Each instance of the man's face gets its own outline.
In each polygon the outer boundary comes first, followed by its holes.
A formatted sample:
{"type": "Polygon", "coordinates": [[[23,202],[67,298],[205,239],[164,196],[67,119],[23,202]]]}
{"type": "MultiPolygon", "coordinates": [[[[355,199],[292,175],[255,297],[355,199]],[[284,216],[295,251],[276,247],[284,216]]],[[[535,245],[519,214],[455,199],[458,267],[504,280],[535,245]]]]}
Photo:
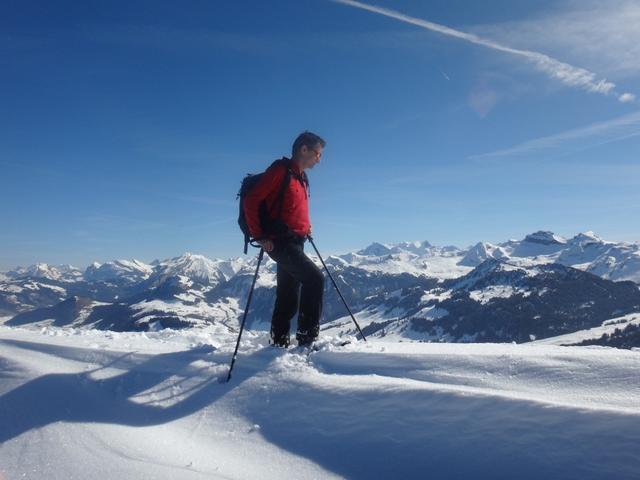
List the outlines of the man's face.
{"type": "Polygon", "coordinates": [[[300,165],[302,169],[312,168],[319,162],[322,155],[323,147],[318,143],[314,148],[310,148],[305,145],[302,146],[300,150],[300,165]]]}

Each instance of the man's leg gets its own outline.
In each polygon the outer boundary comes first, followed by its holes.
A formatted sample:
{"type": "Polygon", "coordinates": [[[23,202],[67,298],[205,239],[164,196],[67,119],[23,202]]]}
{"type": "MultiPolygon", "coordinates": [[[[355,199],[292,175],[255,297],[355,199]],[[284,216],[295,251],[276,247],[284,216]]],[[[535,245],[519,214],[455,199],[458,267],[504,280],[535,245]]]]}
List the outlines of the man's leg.
{"type": "Polygon", "coordinates": [[[324,284],[324,275],[320,269],[304,252],[302,243],[290,242],[282,242],[269,254],[278,264],[278,269],[284,270],[301,284],[301,296],[299,308],[297,339],[299,343],[310,343],[318,336],[320,319],[322,308],[324,284]]]}
{"type": "Polygon", "coordinates": [[[273,343],[282,346],[289,346],[290,323],[298,308],[300,282],[293,277],[279,262],[277,265],[277,277],[276,298],[272,317],[271,328],[271,338],[273,343]]]}
{"type": "Polygon", "coordinates": [[[322,312],[324,284],[324,276],[322,272],[315,264],[315,269],[311,269],[307,277],[307,281],[302,283],[301,296],[298,317],[298,326],[296,338],[300,344],[308,344],[315,340],[319,334],[319,329],[320,319],[322,312]]]}

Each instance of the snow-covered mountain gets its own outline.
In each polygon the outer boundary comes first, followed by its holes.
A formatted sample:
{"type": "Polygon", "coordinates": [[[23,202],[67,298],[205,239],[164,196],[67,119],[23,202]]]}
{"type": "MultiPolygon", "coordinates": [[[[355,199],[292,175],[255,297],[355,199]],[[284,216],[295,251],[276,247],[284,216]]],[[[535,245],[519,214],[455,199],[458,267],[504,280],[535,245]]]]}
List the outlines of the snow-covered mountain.
{"type": "MultiPolygon", "coordinates": [[[[637,285],[615,281],[638,277],[640,257],[638,244],[607,242],[590,231],[566,239],[550,232],[538,231],[519,239],[494,245],[483,241],[464,250],[454,246],[437,247],[426,241],[387,244],[375,243],[357,251],[325,257],[326,263],[350,307],[365,324],[367,334],[396,336],[414,340],[461,341],[526,341],[597,326],[609,317],[640,310],[637,285]]],[[[234,329],[242,313],[257,261],[254,255],[223,260],[187,253],[180,256],[147,264],[136,260],[119,260],[88,266],[82,281],[70,282],[25,276],[25,268],[19,281],[15,272],[0,283],[0,317],[19,314],[8,324],[21,325],[65,325],[120,330],[145,330],[170,327],[200,327],[213,321],[234,329]]],[[[275,294],[275,263],[265,255],[252,301],[248,327],[262,328],[269,323],[275,294]]],[[[342,303],[327,278],[322,322],[341,331],[352,326],[342,303]]],[[[307,246],[307,253],[314,259],[313,251],[307,246]]]]}
{"type": "Polygon", "coordinates": [[[478,265],[489,258],[499,259],[508,257],[508,255],[501,247],[485,242],[479,242],[469,249],[458,263],[458,265],[462,265],[472,267],[474,267],[478,265]]]}
{"type": "Polygon", "coordinates": [[[407,242],[386,244],[374,243],[363,249],[357,251],[339,255],[330,255],[325,260],[327,264],[349,266],[369,272],[376,272],[394,274],[406,273],[418,276],[426,276],[434,278],[452,278],[468,272],[470,268],[463,265],[458,265],[460,258],[464,255],[463,251],[454,246],[447,246],[441,247],[433,246],[427,241],[421,242],[407,242]]]}
{"type": "Polygon", "coordinates": [[[0,280],[0,317],[10,316],[37,308],[51,306],[65,299],[69,294],[67,287],[75,284],[68,282],[50,281],[45,279],[40,281],[30,278],[13,278],[7,275],[6,280],[0,280]]]}
{"type": "MultiPolygon", "coordinates": [[[[330,267],[343,294],[361,322],[365,334],[381,337],[389,336],[414,340],[464,342],[508,341],[524,342],[593,327],[617,315],[640,311],[640,289],[632,282],[613,282],[580,270],[558,264],[544,264],[525,266],[510,264],[500,260],[488,259],[464,276],[440,281],[428,277],[363,271],[353,267],[330,267]]],[[[242,302],[252,280],[252,269],[248,269],[214,288],[183,276],[170,276],[154,287],[110,303],[98,302],[82,297],[73,297],[53,306],[22,313],[7,321],[12,326],[31,324],[96,328],[120,331],[171,328],[201,327],[213,322],[234,329],[242,312],[242,302]]],[[[268,262],[254,293],[250,325],[269,323],[273,304],[275,277],[273,262],[268,262]]],[[[355,334],[354,326],[345,314],[344,307],[328,282],[325,286],[324,328],[335,328],[337,333],[355,334]]]]}
{"type": "Polygon", "coordinates": [[[443,279],[457,277],[465,274],[488,258],[502,259],[514,262],[539,263],[558,263],[587,271],[612,280],[630,280],[640,283],[640,243],[635,243],[606,241],[590,231],[580,233],[568,239],[549,231],[538,231],[527,235],[521,240],[510,240],[496,244],[482,241],[464,249],[453,246],[433,246],[428,241],[416,242],[406,242],[386,244],[375,242],[363,249],[345,254],[328,256],[327,263],[349,265],[371,271],[378,271],[392,273],[409,273],[443,279]]]}
{"type": "Polygon", "coordinates": [[[82,271],[71,265],[63,265],[53,266],[46,263],[38,263],[27,267],[18,267],[6,273],[4,276],[13,279],[25,279],[48,280],[67,282],[74,282],[82,279],[82,271]]]}
{"type": "Polygon", "coordinates": [[[568,346],[600,345],[607,346],[614,346],[620,348],[633,348],[640,345],[640,313],[633,313],[605,320],[601,325],[587,329],[581,330],[566,334],[533,341],[532,343],[538,344],[568,346]]]}
{"type": "Polygon", "coordinates": [[[567,239],[548,231],[540,231],[527,235],[523,240],[512,240],[494,245],[486,242],[482,242],[469,249],[458,265],[475,266],[488,258],[500,258],[515,261],[519,259],[526,259],[540,263],[558,263],[587,271],[612,280],[631,280],[640,284],[640,243],[616,242],[606,241],[591,231],[580,233],[571,238],[567,239]]]}
{"type": "Polygon", "coordinates": [[[153,267],[137,260],[114,260],[102,264],[95,262],[88,266],[84,273],[84,279],[89,282],[122,282],[132,284],[147,279],[153,271],[153,267]]]}
{"type": "Polygon", "coordinates": [[[150,276],[153,282],[163,281],[167,278],[174,276],[185,276],[193,281],[208,285],[214,286],[219,283],[227,280],[237,273],[242,266],[242,262],[238,259],[222,260],[219,259],[213,260],[201,255],[188,252],[183,255],[159,262],[154,266],[152,274],[150,276]]]}
{"type": "MultiPolygon", "coordinates": [[[[640,311],[640,290],[634,282],[613,282],[583,271],[555,263],[524,265],[511,264],[503,260],[488,259],[464,276],[443,281],[431,289],[413,287],[387,292],[358,312],[357,317],[365,335],[426,341],[469,342],[494,342],[515,341],[519,343],[558,335],[601,325],[603,321],[622,314],[640,311]]],[[[333,334],[355,333],[355,327],[349,317],[344,316],[325,325],[323,329],[333,334]]]]}

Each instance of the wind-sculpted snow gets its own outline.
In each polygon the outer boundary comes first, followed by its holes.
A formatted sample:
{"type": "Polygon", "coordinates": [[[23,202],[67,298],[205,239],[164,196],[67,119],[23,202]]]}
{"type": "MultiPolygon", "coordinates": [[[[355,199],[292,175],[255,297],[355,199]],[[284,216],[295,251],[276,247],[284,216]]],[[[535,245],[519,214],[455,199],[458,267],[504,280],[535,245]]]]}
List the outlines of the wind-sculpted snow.
{"type": "Polygon", "coordinates": [[[62,479],[76,478],[197,479],[425,478],[560,479],[635,479],[640,469],[640,457],[636,454],[640,433],[640,351],[595,347],[562,347],[550,345],[400,343],[375,340],[338,347],[340,338],[322,335],[318,351],[308,354],[296,347],[287,352],[266,345],[266,335],[247,330],[230,384],[218,382],[225,378],[236,335],[218,330],[165,330],[161,332],[108,332],[92,330],[45,328],[41,332],[0,326],[0,363],[3,373],[0,394],[0,472],[5,478],[62,479]]]}

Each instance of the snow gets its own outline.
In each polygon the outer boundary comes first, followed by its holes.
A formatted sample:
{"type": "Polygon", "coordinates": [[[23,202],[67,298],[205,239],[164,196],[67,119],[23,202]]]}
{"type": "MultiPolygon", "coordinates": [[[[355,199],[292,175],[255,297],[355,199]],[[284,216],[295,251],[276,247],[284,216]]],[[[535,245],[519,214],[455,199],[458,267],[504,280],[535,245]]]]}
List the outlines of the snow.
{"type": "Polygon", "coordinates": [[[155,275],[162,279],[171,276],[185,276],[196,281],[211,285],[215,285],[227,279],[229,275],[235,268],[239,268],[233,260],[229,260],[229,262],[222,262],[219,260],[213,260],[201,255],[188,252],[183,255],[165,260],[157,264],[155,275]]]}
{"type": "Polygon", "coordinates": [[[137,323],[144,323],[150,318],[156,317],[158,312],[162,312],[162,314],[172,314],[181,319],[195,323],[219,323],[226,326],[230,318],[234,319],[238,318],[238,308],[237,301],[233,302],[228,302],[228,297],[222,300],[211,304],[196,298],[192,295],[196,303],[184,303],[179,300],[145,300],[131,305],[131,309],[136,310],[137,323]]]}
{"type": "Polygon", "coordinates": [[[23,290],[23,288],[17,285],[12,284],[8,284],[0,287],[0,291],[1,290],[5,292],[16,293],[21,293],[23,290]]]}
{"type": "Polygon", "coordinates": [[[127,279],[130,281],[140,281],[149,277],[153,271],[153,267],[136,259],[128,260],[119,259],[121,260],[115,260],[101,264],[97,262],[93,262],[85,271],[84,276],[87,281],[110,281],[118,279],[127,279]]]}
{"type": "Polygon", "coordinates": [[[526,297],[530,295],[531,291],[526,289],[518,288],[508,285],[492,285],[482,289],[469,291],[470,298],[482,304],[486,304],[495,298],[508,298],[516,294],[521,294],[526,297]]]}
{"type": "MultiPolygon", "coordinates": [[[[407,312],[396,307],[392,313],[387,311],[387,307],[383,305],[375,305],[354,313],[354,317],[362,329],[373,323],[383,323],[393,321],[403,316],[407,312]]],[[[353,333],[357,330],[349,314],[321,325],[321,334],[329,336],[336,336],[353,333]]]]}
{"type": "Polygon", "coordinates": [[[609,243],[611,242],[606,242],[599,236],[589,229],[588,231],[583,232],[579,233],[572,238],[571,241],[577,243],[589,243],[593,242],[598,243],[609,243]]]}
{"type": "Polygon", "coordinates": [[[424,307],[413,315],[413,317],[423,317],[429,320],[433,320],[447,316],[449,313],[446,309],[433,305],[424,307]]]}
{"type": "Polygon", "coordinates": [[[18,267],[13,270],[1,276],[6,278],[0,278],[1,281],[7,278],[26,278],[43,279],[66,282],[69,281],[76,281],[82,277],[81,271],[72,265],[60,265],[56,267],[45,263],[38,263],[25,267],[18,267]]]}
{"type": "Polygon", "coordinates": [[[54,328],[38,331],[0,326],[0,362],[3,380],[0,385],[0,470],[6,478],[70,479],[75,478],[199,479],[210,478],[255,479],[288,478],[425,478],[426,472],[430,478],[575,478],[638,478],[640,457],[635,454],[640,436],[640,351],[531,344],[456,344],[359,341],[337,348],[337,338],[324,334],[318,351],[307,356],[297,348],[287,352],[266,346],[266,333],[246,330],[231,382],[223,384],[236,335],[205,329],[138,333],[54,328]]]}
{"type": "Polygon", "coordinates": [[[417,276],[425,276],[442,279],[458,277],[471,271],[473,267],[459,264],[465,252],[453,247],[439,247],[433,246],[426,241],[415,241],[390,244],[373,243],[367,247],[356,252],[328,256],[325,261],[328,265],[347,266],[356,267],[367,272],[376,272],[388,274],[396,274],[407,273],[417,276]]]}
{"type": "Polygon", "coordinates": [[[528,235],[522,240],[510,240],[497,245],[481,242],[468,249],[460,264],[475,266],[488,257],[508,259],[512,263],[517,263],[521,260],[542,264],[554,262],[580,269],[614,281],[625,280],[640,282],[640,245],[636,243],[606,241],[591,231],[579,233],[568,240],[549,231],[539,231],[528,235]]]}
{"type": "Polygon", "coordinates": [[[22,284],[22,286],[16,284],[10,283],[5,284],[0,286],[0,291],[8,292],[13,293],[21,293],[25,290],[38,291],[36,290],[45,289],[53,291],[66,296],[66,291],[64,288],[54,285],[44,284],[34,281],[29,281],[22,284]]]}
{"type": "Polygon", "coordinates": [[[366,255],[379,256],[385,255],[391,252],[391,249],[387,246],[382,244],[375,242],[364,248],[355,253],[366,256],[366,255]]]}
{"type": "Polygon", "coordinates": [[[202,299],[205,296],[200,292],[198,292],[194,290],[193,290],[188,293],[182,293],[174,295],[175,298],[184,302],[192,303],[202,299]]]}
{"type": "Polygon", "coordinates": [[[471,247],[459,262],[460,265],[470,266],[473,267],[478,265],[488,258],[503,258],[508,256],[504,249],[487,242],[478,242],[475,246],[471,247]]]}
{"type": "Polygon", "coordinates": [[[452,290],[447,290],[441,289],[437,292],[435,289],[424,293],[420,298],[420,303],[426,303],[430,301],[436,301],[441,302],[451,297],[452,290]]]}
{"type": "Polygon", "coordinates": [[[605,333],[610,334],[614,332],[616,328],[623,329],[630,324],[640,324],[640,313],[634,313],[607,320],[600,326],[553,337],[544,338],[533,343],[541,344],[558,345],[569,345],[579,343],[584,340],[588,340],[600,338],[605,333]]]}
{"type": "Polygon", "coordinates": [[[473,290],[477,283],[482,283],[487,275],[494,275],[500,272],[518,272],[527,277],[533,278],[541,274],[541,270],[535,266],[538,264],[529,259],[520,259],[508,262],[503,260],[497,260],[493,259],[482,264],[475,268],[473,272],[469,275],[461,278],[455,282],[454,289],[460,289],[473,290]]]}
{"type": "Polygon", "coordinates": [[[550,231],[538,231],[533,233],[526,236],[525,241],[542,243],[543,244],[547,244],[560,243],[558,244],[567,243],[565,238],[550,231]]]}

